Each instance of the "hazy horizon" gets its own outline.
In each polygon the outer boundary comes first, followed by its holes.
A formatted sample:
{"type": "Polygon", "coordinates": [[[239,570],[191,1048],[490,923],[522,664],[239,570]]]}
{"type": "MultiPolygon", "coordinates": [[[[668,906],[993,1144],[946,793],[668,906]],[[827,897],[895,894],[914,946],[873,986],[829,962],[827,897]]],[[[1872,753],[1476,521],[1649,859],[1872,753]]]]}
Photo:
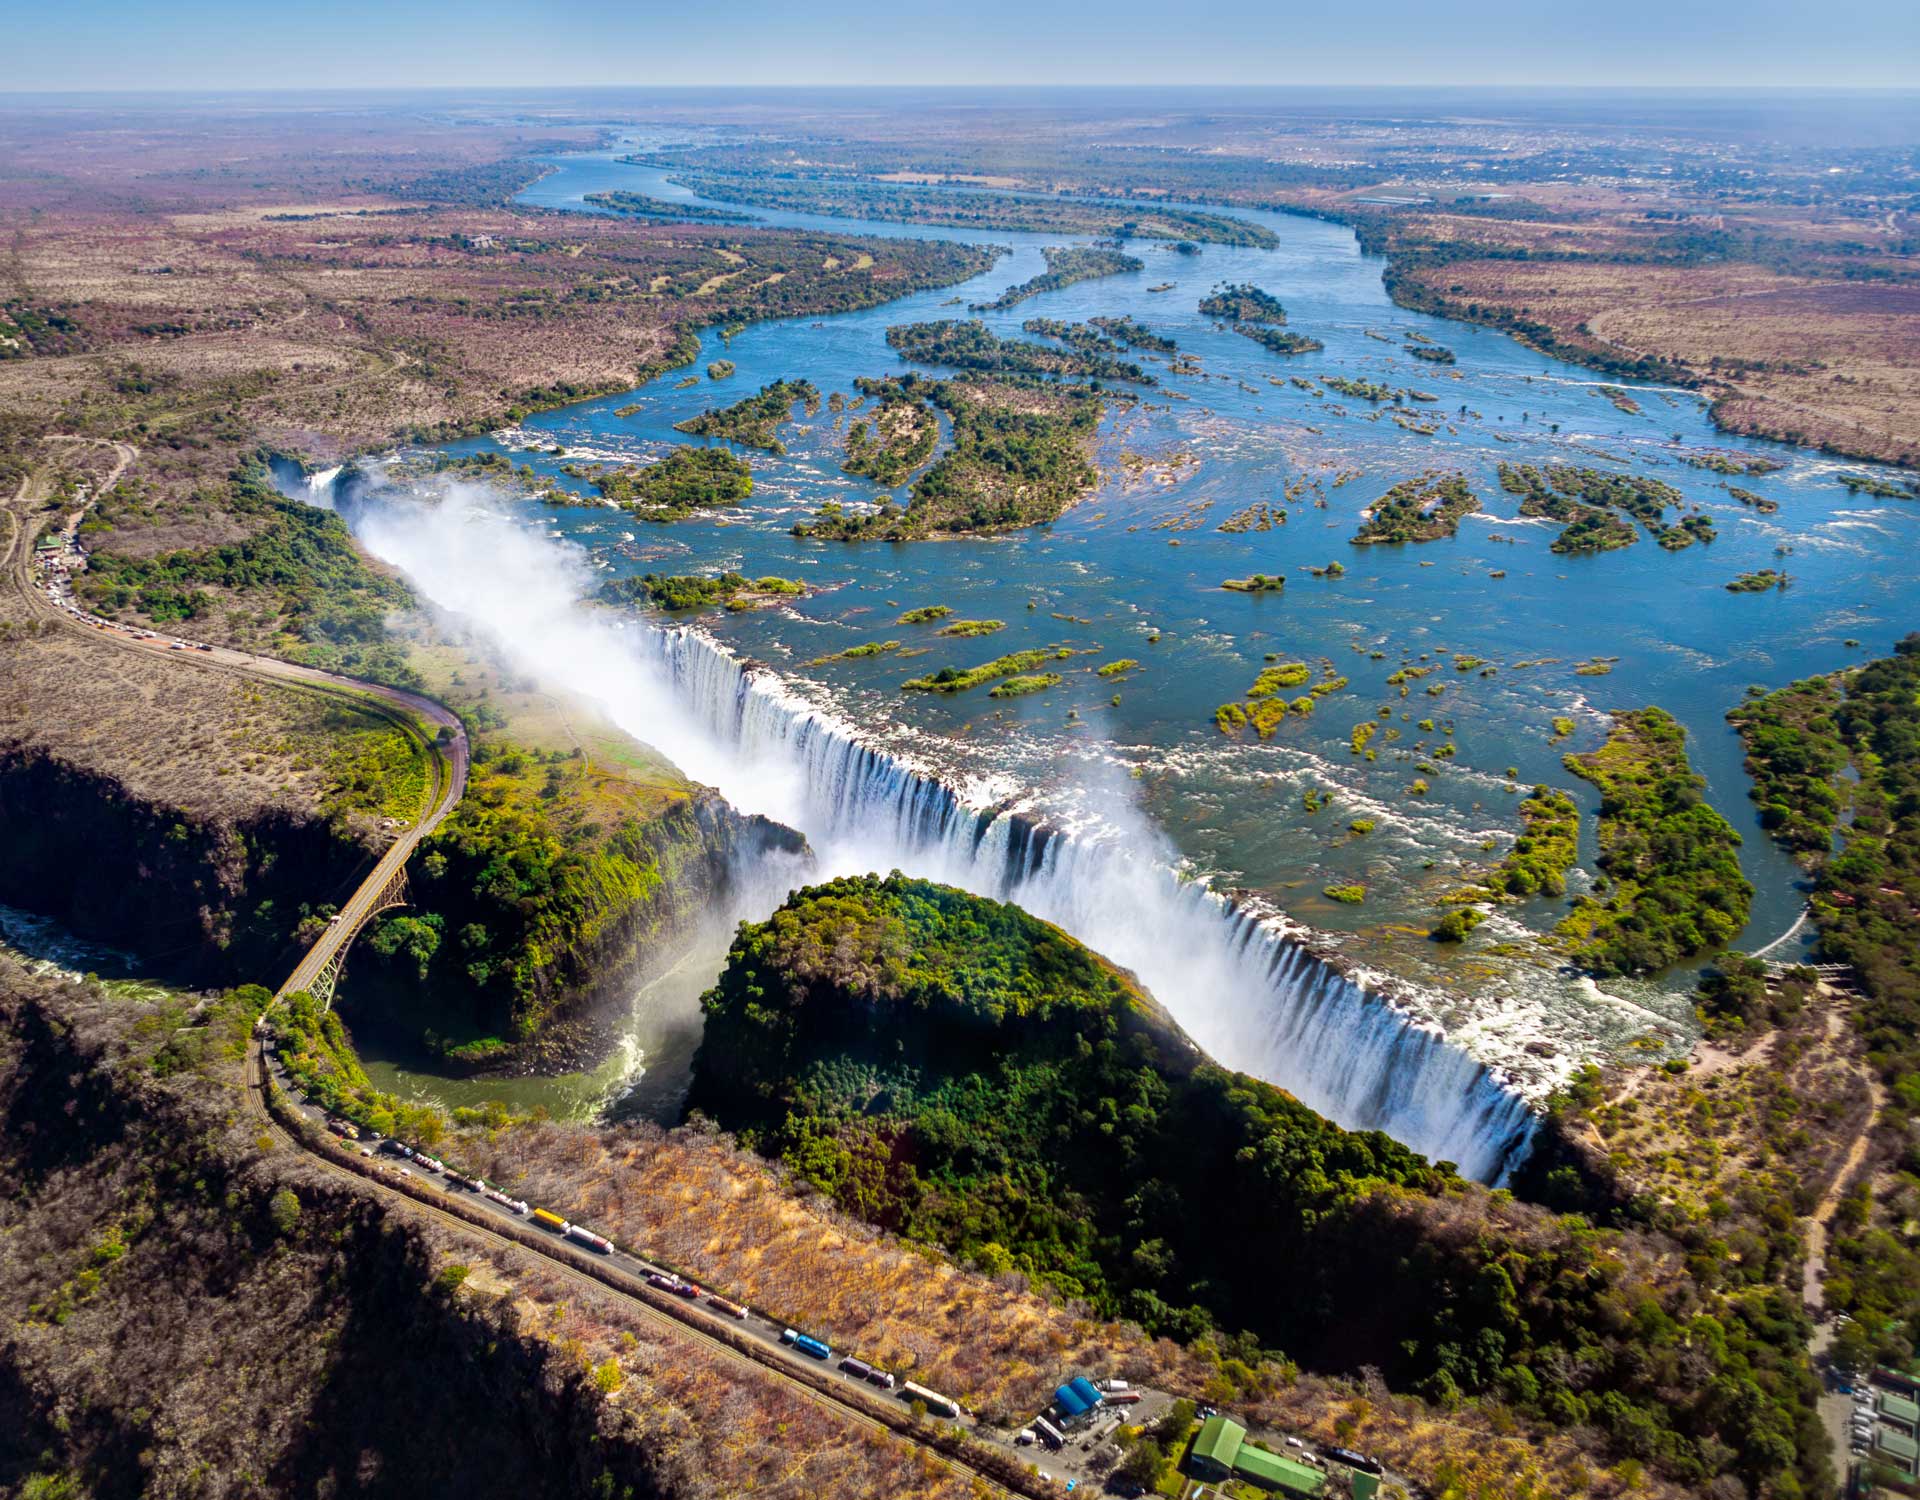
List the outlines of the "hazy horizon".
{"type": "Polygon", "coordinates": [[[1230,0],[1199,13],[1137,0],[1035,4],[982,0],[965,8],[862,4],[836,12],[832,24],[762,0],[745,0],[721,14],[580,2],[536,15],[500,0],[399,6],[354,0],[311,13],[270,11],[228,0],[171,8],[98,0],[17,16],[11,28],[19,56],[34,58],[34,81],[10,94],[255,89],[296,62],[302,88],[876,86],[1109,86],[1125,75],[1146,86],[1160,72],[1188,87],[1267,85],[1293,87],[1909,88],[1920,71],[1920,29],[1902,0],[1837,0],[1816,10],[1801,0],[1699,0],[1689,6],[1622,0],[1605,13],[1489,0],[1442,15],[1415,0],[1382,0],[1362,11],[1280,7],[1230,0]]]}

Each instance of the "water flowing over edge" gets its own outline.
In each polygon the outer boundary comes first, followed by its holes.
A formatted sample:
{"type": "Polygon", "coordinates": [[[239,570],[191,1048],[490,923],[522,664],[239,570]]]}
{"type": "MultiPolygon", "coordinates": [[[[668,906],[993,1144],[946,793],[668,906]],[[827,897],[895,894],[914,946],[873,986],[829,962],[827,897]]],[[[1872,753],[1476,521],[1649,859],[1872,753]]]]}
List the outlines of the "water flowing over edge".
{"type": "Polygon", "coordinates": [[[706,733],[735,748],[747,763],[799,771],[802,826],[830,864],[866,869],[887,864],[1018,905],[1058,925],[1136,975],[1204,1050],[1224,1065],[1268,1079],[1346,1128],[1382,1130],[1432,1159],[1454,1161],[1467,1176],[1498,1183],[1525,1157],[1538,1120],[1516,1088],[1332,954],[1317,952],[1282,914],[1179,877],[1167,863],[1132,852],[1126,839],[1053,829],[1013,804],[974,809],[939,778],[865,742],[856,729],[804,701],[774,671],[744,661],[692,627],[641,626],[635,639],[706,733]]]}
{"type": "Polygon", "coordinates": [[[809,703],[773,669],[744,660],[694,627],[666,627],[581,606],[594,575],[574,549],[553,546],[457,487],[437,504],[387,499],[380,476],[362,470],[343,486],[340,471],[280,478],[304,499],[338,508],[373,552],[409,573],[425,597],[484,633],[532,674],[600,703],[616,724],[743,809],[783,820],[809,837],[819,878],[895,869],[1017,904],[1056,924],[1135,975],[1207,1054],[1227,1066],[1270,1081],[1345,1128],[1378,1130],[1481,1181],[1502,1182],[1528,1153],[1539,1119],[1519,1085],[1466,1051],[1392,993],[1389,981],[1311,943],[1311,934],[1269,906],[1182,877],[1166,837],[1120,793],[1085,827],[1069,829],[1035,816],[1017,798],[977,808],[933,771],[874,745],[853,725],[809,703]]]}

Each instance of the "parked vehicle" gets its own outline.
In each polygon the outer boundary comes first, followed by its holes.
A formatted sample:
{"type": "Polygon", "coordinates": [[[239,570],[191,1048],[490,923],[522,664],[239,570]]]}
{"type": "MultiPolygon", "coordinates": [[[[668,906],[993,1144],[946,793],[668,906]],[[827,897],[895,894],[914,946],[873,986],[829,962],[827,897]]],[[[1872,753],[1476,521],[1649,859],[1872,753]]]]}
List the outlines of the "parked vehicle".
{"type": "Polygon", "coordinates": [[[844,1372],[863,1380],[871,1376],[874,1367],[853,1356],[847,1356],[839,1361],[839,1368],[844,1372]]]}
{"type": "Polygon", "coordinates": [[[748,1315],[746,1308],[710,1293],[707,1298],[708,1306],[724,1315],[744,1321],[748,1315]]]}
{"type": "Polygon", "coordinates": [[[891,1374],[882,1370],[874,1369],[866,1377],[869,1383],[885,1390],[894,1390],[896,1383],[896,1378],[891,1374]]]}
{"type": "Polygon", "coordinates": [[[1376,1460],[1350,1449],[1337,1447],[1327,1450],[1327,1456],[1349,1467],[1366,1473],[1378,1475],[1382,1472],[1382,1467],[1376,1460]]]}
{"type": "Polygon", "coordinates": [[[933,1414],[949,1420],[957,1420],[961,1415],[961,1409],[957,1402],[916,1383],[909,1381],[901,1383],[898,1393],[902,1400],[921,1402],[933,1414]]]}
{"type": "Polygon", "coordinates": [[[790,1341],[796,1350],[813,1358],[824,1361],[831,1357],[831,1347],[822,1341],[807,1335],[796,1333],[790,1341]]]}
{"type": "Polygon", "coordinates": [[[535,1223],[557,1234],[564,1235],[570,1227],[565,1219],[545,1208],[534,1209],[531,1218],[535,1223]]]}
{"type": "Polygon", "coordinates": [[[602,1254],[611,1254],[614,1247],[609,1240],[581,1226],[569,1224],[562,1232],[569,1238],[602,1254]]]}

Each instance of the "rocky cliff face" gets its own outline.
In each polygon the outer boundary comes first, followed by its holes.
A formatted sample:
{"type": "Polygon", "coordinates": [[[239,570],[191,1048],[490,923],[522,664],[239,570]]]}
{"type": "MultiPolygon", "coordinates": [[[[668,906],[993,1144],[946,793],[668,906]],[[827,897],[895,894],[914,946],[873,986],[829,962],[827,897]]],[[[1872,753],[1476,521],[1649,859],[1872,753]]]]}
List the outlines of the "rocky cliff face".
{"type": "Polygon", "coordinates": [[[34,749],[0,752],[0,901],[53,917],[78,935],[138,953],[155,972],[196,984],[260,981],[290,965],[301,903],[339,899],[369,855],[362,845],[324,820],[266,804],[249,815],[196,816],[144,798],[102,772],[81,768],[34,749]]]}
{"type": "Polygon", "coordinates": [[[522,1332],[512,1304],[441,1277],[449,1257],[429,1234],[283,1151],[267,1151],[229,1112],[230,1092],[163,1080],[180,1059],[129,1051],[127,1006],[0,964],[0,1452],[0,1492],[12,1493],[32,1475],[67,1477],[93,1497],[262,1494],[595,1494],[672,1495],[673,1477],[600,1400],[581,1366],[556,1345],[522,1332]]]}

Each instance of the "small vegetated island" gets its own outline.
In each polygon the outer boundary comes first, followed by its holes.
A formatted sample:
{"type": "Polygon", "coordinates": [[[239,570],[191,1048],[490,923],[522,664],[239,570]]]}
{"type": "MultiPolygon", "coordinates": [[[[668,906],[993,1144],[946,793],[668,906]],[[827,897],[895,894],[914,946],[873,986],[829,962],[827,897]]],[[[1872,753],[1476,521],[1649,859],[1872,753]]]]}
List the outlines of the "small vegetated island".
{"type": "Polygon", "coordinates": [[[778,454],[787,452],[777,434],[778,428],[792,419],[792,407],[801,402],[808,417],[818,412],[821,398],[817,388],[807,380],[780,380],[763,387],[760,391],[728,407],[709,411],[674,425],[676,430],[699,436],[718,438],[778,454]]]}
{"type": "Polygon", "coordinates": [[[716,576],[650,574],[609,581],[596,592],[601,603],[628,605],[644,602],[664,611],[681,611],[722,606],[735,613],[777,602],[781,599],[802,596],[808,591],[799,581],[769,575],[754,580],[731,570],[716,576]]]}
{"type": "Polygon", "coordinates": [[[904,540],[1010,530],[1052,521],[1097,484],[1098,475],[1089,456],[1103,409],[1102,394],[1083,387],[1033,381],[963,379],[919,382],[915,394],[949,416],[952,445],[913,483],[905,509],[891,503],[861,513],[834,501],[794,528],[794,534],[832,540],[904,540]]]}
{"type": "Polygon", "coordinates": [[[630,191],[588,193],[583,201],[606,210],[626,216],[658,220],[664,222],[706,222],[740,224],[757,222],[752,215],[714,206],[672,201],[630,191]]]}
{"type": "Polygon", "coordinates": [[[1049,376],[1153,384],[1154,379],[1135,363],[1119,360],[1097,350],[1081,349],[1064,350],[1027,341],[1002,339],[978,321],[944,320],[889,327],[886,342],[905,360],[982,373],[1049,376]]]}
{"type": "Polygon", "coordinates": [[[902,484],[933,457],[940,429],[935,412],[924,393],[932,384],[914,373],[895,379],[858,379],[855,388],[878,403],[870,414],[852,422],[847,429],[842,470],[890,486],[902,484]]]}
{"type": "Polygon", "coordinates": [[[1579,966],[1601,976],[1659,970],[1695,954],[1722,949],[1746,925],[1753,889],[1739,866],[1740,835],[1703,798],[1704,779],[1693,772],[1686,753],[1684,728],[1662,709],[1651,707],[1614,714],[1606,742],[1597,750],[1564,758],[1568,770],[1600,788],[1599,865],[1608,882],[1601,896],[1582,898],[1556,931],[1579,966]]]}
{"type": "Polygon", "coordinates": [[[639,519],[661,523],[679,520],[700,510],[737,505],[754,492],[751,469],[744,459],[724,448],[680,445],[655,463],[594,470],[571,464],[562,470],[591,484],[604,498],[617,504],[639,519]]]}
{"type": "Polygon", "coordinates": [[[1790,580],[1788,574],[1780,570],[1764,569],[1740,574],[1725,586],[1727,591],[1737,593],[1755,593],[1786,588],[1790,580]]]}
{"type": "Polygon", "coordinates": [[[1046,647],[1011,653],[971,668],[948,667],[929,675],[904,681],[901,685],[903,691],[953,694],[1002,679],[1030,678],[1036,669],[1050,662],[1072,658],[1073,651],[1066,647],[1046,647]]]}
{"type": "Polygon", "coordinates": [[[1250,725],[1261,739],[1269,739],[1290,714],[1301,719],[1311,716],[1321,698],[1345,688],[1349,680],[1326,668],[1321,680],[1290,700],[1285,696],[1288,691],[1308,686],[1314,675],[1305,662],[1271,662],[1263,668],[1245,694],[1246,703],[1228,702],[1217,707],[1213,721],[1222,734],[1233,735],[1250,725]]]}
{"type": "Polygon", "coordinates": [[[1396,484],[1369,508],[1351,541],[1355,545],[1420,542],[1456,536],[1461,518],[1481,508],[1479,498],[1469,489],[1464,474],[1457,471],[1430,471],[1396,484]]]}
{"type": "Polygon", "coordinates": [[[1216,318],[1229,323],[1284,325],[1287,319],[1284,305],[1269,293],[1251,284],[1228,284],[1217,289],[1198,303],[1198,310],[1205,316],[1216,318]]]}
{"type": "Polygon", "coordinates": [[[1269,293],[1249,284],[1233,284],[1219,288],[1200,302],[1199,309],[1204,315],[1218,318],[1231,324],[1235,332],[1259,344],[1271,353],[1289,355],[1320,351],[1325,346],[1317,339],[1284,330],[1286,314],[1283,304],[1269,293]]]}
{"type": "Polygon", "coordinates": [[[1246,578],[1223,580],[1221,586],[1223,590],[1253,594],[1279,592],[1284,589],[1286,580],[1284,575],[1271,575],[1256,573],[1246,578]]]}
{"type": "Polygon", "coordinates": [[[1130,349],[1170,355],[1177,352],[1177,341],[1154,332],[1149,326],[1135,320],[1130,316],[1095,316],[1087,321],[1092,328],[1130,349]]]}
{"type": "Polygon", "coordinates": [[[974,311],[1002,310],[1037,295],[1081,282],[1143,270],[1145,262],[1117,250],[1088,247],[1044,246],[1041,251],[1047,268],[1041,274],[1007,289],[990,301],[974,305],[974,311]]]}
{"type": "Polygon", "coordinates": [[[1083,354],[1091,356],[1116,356],[1129,352],[1129,346],[1099,329],[1092,321],[1081,323],[1042,317],[1030,317],[1021,324],[1024,332],[1054,339],[1083,354]]]}
{"type": "Polygon", "coordinates": [[[1637,534],[1625,516],[1635,520],[1666,550],[1680,550],[1698,541],[1711,542],[1717,534],[1709,516],[1695,511],[1669,526],[1665,518],[1666,509],[1687,504],[1682,493],[1661,481],[1644,476],[1563,465],[1503,464],[1498,467],[1501,488],[1521,497],[1520,515],[1558,520],[1566,526],[1550,547],[1555,553],[1576,554],[1613,550],[1633,544],[1637,534]]]}
{"type": "Polygon", "coordinates": [[[1457,363],[1457,357],[1451,349],[1435,344],[1425,343],[1405,345],[1405,352],[1418,359],[1439,365],[1452,365],[1457,363]]]}
{"type": "Polygon", "coordinates": [[[1180,241],[1271,249],[1278,237],[1260,225],[1225,215],[1174,209],[1133,202],[1113,203],[921,188],[849,177],[797,177],[788,172],[715,173],[691,170],[674,158],[636,155],[624,159],[635,164],[674,168],[673,181],[702,197],[733,204],[838,217],[976,229],[1180,241]]]}

